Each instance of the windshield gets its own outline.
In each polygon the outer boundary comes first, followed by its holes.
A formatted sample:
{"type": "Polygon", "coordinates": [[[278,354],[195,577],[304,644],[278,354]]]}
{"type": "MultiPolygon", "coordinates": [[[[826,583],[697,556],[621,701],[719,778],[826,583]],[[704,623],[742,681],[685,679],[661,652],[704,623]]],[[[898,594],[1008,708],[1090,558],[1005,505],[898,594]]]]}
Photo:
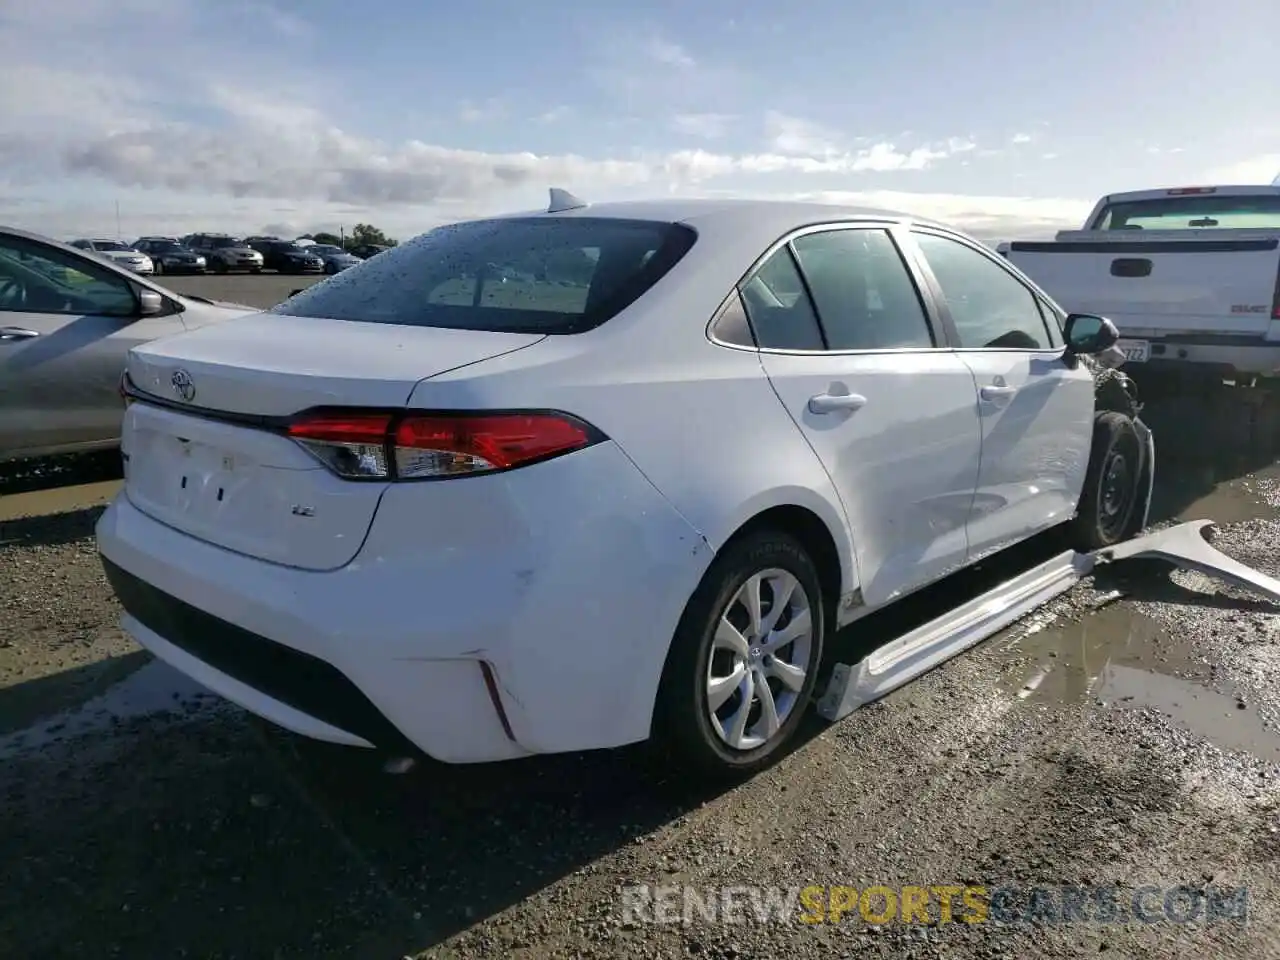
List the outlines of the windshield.
{"type": "Polygon", "coordinates": [[[152,241],[150,244],[152,250],[159,252],[185,252],[185,248],[173,241],[152,241]]]}
{"type": "Polygon", "coordinates": [[[99,251],[124,252],[132,252],[132,248],[121,242],[105,240],[94,241],[94,247],[99,251]]]}
{"type": "Polygon", "coordinates": [[[339,247],[330,245],[313,245],[307,248],[311,252],[324,255],[340,255],[346,252],[339,247]]]}
{"type": "Polygon", "coordinates": [[[1094,230],[1143,230],[1222,229],[1280,229],[1280,195],[1236,196],[1190,195],[1121,202],[1106,206],[1093,225],[1094,230]]]}
{"type": "Polygon", "coordinates": [[[691,229],[674,223],[582,217],[536,217],[469,222],[443,227],[370,258],[357,270],[343,272],[290,298],[270,311],[284,315],[498,332],[575,333],[603,324],[648,291],[692,247],[696,236],[691,229]]]}
{"type": "Polygon", "coordinates": [[[237,238],[227,238],[212,238],[210,242],[210,247],[215,249],[222,248],[240,248],[245,246],[244,241],[237,238]]]}

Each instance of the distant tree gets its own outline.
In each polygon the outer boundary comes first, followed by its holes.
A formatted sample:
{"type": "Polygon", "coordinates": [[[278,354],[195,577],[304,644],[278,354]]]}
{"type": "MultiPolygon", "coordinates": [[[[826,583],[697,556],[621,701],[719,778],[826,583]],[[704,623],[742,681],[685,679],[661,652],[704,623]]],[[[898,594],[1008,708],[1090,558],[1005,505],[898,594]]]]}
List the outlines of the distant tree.
{"type": "Polygon", "coordinates": [[[355,225],[348,238],[348,246],[374,245],[385,246],[396,246],[396,241],[385,234],[379,229],[369,224],[361,224],[355,225]]]}
{"type": "Polygon", "coordinates": [[[309,237],[314,240],[317,244],[338,246],[342,246],[342,238],[338,235],[326,232],[318,232],[313,234],[309,237]]]}

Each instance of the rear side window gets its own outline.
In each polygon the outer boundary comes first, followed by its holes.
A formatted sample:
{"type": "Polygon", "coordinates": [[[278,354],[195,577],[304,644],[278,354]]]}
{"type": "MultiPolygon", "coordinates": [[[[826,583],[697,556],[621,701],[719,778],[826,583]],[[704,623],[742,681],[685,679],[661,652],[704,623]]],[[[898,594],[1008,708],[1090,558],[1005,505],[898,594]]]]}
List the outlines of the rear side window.
{"type": "Polygon", "coordinates": [[[623,310],[656,284],[691,248],[697,236],[690,228],[675,223],[601,218],[543,216],[467,222],[444,227],[397,246],[291,298],[270,311],[279,314],[367,322],[499,332],[571,334],[597,327],[623,310]]]}
{"type": "Polygon", "coordinates": [[[766,260],[739,290],[758,346],[763,349],[822,351],[825,346],[815,311],[790,251],[782,246],[766,260]]]}

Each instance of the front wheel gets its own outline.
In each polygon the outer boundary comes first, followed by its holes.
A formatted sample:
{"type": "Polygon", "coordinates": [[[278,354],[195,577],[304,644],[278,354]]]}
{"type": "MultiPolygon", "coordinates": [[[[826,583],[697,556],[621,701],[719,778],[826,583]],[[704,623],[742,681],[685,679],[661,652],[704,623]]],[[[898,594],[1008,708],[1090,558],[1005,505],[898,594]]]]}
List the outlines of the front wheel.
{"type": "Polygon", "coordinates": [[[163,275],[164,271],[163,263],[159,261],[155,261],[153,268],[153,275],[158,276],[163,275]]]}
{"type": "Polygon", "coordinates": [[[654,721],[654,740],[678,765],[697,775],[721,778],[751,775],[772,761],[794,735],[811,700],[822,655],[824,635],[824,600],[816,567],[804,548],[792,538],[779,532],[760,531],[731,544],[714,561],[688,603],[675,633],[657,699],[654,721]]]}
{"type": "Polygon", "coordinates": [[[1140,486],[1143,474],[1143,446],[1132,418],[1118,412],[1102,412],[1095,417],[1091,451],[1082,493],[1072,531],[1073,546],[1079,550],[1090,551],[1113,546],[1132,534],[1143,498],[1140,486]]]}

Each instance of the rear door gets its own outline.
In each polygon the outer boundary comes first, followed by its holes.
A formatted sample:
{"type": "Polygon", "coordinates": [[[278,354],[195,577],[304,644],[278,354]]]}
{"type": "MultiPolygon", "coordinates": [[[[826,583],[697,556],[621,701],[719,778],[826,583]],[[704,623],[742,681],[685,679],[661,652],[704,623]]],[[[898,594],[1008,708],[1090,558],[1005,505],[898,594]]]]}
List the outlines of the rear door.
{"type": "Polygon", "coordinates": [[[977,385],[982,437],[981,468],[967,529],[972,561],[1072,518],[1089,456],[1094,405],[1092,376],[1082,363],[1073,369],[1064,362],[1064,342],[1056,317],[1047,312],[1038,295],[1008,268],[1002,259],[974,243],[949,234],[918,229],[912,233],[923,267],[962,361],[971,369],[977,385]]]}
{"type": "Polygon", "coordinates": [[[128,280],[86,256],[79,256],[21,237],[0,233],[0,454],[110,442],[120,437],[123,407],[118,390],[129,349],[141,342],[183,330],[180,315],[140,318],[134,287],[128,280]]]}
{"type": "Polygon", "coordinates": [[[865,604],[875,607],[938,578],[964,564],[968,550],[965,530],[979,470],[980,438],[973,376],[936,329],[889,226],[851,223],[806,229],[775,250],[743,285],[741,291],[761,353],[762,364],[780,398],[826,468],[843,501],[857,555],[865,604]]]}

